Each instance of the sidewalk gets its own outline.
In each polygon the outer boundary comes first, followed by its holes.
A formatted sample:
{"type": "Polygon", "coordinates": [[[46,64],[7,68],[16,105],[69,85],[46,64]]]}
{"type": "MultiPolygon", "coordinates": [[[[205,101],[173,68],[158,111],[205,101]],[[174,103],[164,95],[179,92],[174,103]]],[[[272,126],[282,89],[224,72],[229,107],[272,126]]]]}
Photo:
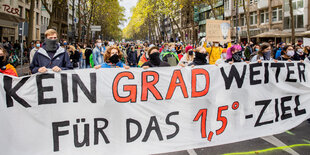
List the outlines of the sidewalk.
{"type": "Polygon", "coordinates": [[[25,65],[24,63],[21,69],[21,65],[17,66],[16,69],[17,73],[19,77],[29,75],[30,72],[29,67],[29,63],[25,63],[25,65]]]}

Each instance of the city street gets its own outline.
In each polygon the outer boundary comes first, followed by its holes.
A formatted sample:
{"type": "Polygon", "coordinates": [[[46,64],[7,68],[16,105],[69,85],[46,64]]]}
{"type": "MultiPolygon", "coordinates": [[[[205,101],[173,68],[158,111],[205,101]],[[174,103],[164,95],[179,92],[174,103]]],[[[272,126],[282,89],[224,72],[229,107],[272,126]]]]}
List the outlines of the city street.
{"type": "Polygon", "coordinates": [[[250,154],[273,155],[310,155],[310,133],[309,135],[310,128],[310,124],[307,122],[303,122],[302,124],[295,128],[291,130],[284,133],[272,136],[264,137],[250,140],[241,142],[223,145],[211,147],[201,148],[170,153],[158,154],[159,155],[245,155],[250,154]]]}

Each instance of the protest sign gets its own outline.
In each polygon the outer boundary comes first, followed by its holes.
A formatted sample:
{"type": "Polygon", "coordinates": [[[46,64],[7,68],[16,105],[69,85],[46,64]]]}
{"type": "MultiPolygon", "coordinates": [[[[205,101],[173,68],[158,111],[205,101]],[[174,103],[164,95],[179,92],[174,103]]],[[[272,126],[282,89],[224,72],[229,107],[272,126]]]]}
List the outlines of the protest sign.
{"type": "Polygon", "coordinates": [[[310,46],[310,38],[303,38],[303,42],[304,46],[310,46]]]}
{"type": "Polygon", "coordinates": [[[223,43],[231,42],[230,23],[230,21],[222,20],[206,20],[206,41],[209,42],[225,42],[223,43]]]}
{"type": "Polygon", "coordinates": [[[174,67],[154,68],[145,70],[136,68],[127,70],[123,69],[77,70],[55,73],[37,74],[30,76],[18,78],[4,75],[0,75],[0,132],[0,144],[2,154],[9,155],[21,154],[26,155],[43,155],[72,154],[76,155],[127,154],[150,154],[168,152],[226,144],[281,133],[299,125],[309,117],[310,106],[309,63],[269,63],[251,63],[227,64],[182,68],[174,67]]]}

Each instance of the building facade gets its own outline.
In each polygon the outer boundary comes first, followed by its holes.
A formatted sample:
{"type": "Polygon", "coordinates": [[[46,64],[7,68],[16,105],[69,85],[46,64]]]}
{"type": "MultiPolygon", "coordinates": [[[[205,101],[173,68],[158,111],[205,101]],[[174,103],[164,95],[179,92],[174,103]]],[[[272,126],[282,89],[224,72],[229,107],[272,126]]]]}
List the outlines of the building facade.
{"type": "MultiPolygon", "coordinates": [[[[290,34],[290,20],[289,7],[288,0],[250,0],[249,7],[249,13],[250,35],[251,40],[255,42],[260,42],[264,41],[273,40],[277,42],[290,42],[291,35],[290,34]]],[[[247,35],[247,29],[246,16],[245,12],[243,8],[243,0],[224,0],[224,13],[225,19],[231,21],[231,33],[232,39],[236,39],[236,34],[238,33],[239,40],[245,42],[247,35]]],[[[297,39],[304,37],[298,34],[308,30],[309,30],[309,18],[308,12],[309,4],[308,0],[293,0],[293,5],[295,21],[295,27],[297,39]]],[[[247,4],[244,6],[247,8],[247,4]]]]}

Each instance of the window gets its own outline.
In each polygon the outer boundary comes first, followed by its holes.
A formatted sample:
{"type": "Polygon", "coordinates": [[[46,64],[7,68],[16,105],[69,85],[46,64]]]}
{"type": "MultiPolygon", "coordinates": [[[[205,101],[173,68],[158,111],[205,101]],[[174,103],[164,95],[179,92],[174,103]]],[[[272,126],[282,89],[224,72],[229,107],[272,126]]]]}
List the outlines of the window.
{"type": "Polygon", "coordinates": [[[254,25],[257,24],[257,12],[251,12],[250,15],[250,25],[254,25]]]}
{"type": "Polygon", "coordinates": [[[19,6],[19,16],[22,17],[23,17],[23,7],[19,6]]]}
{"type": "Polygon", "coordinates": [[[265,23],[265,14],[266,13],[262,12],[260,14],[260,23],[265,23]]]}
{"type": "Polygon", "coordinates": [[[36,24],[39,25],[39,13],[36,13],[36,24]]]}
{"type": "MultiPolygon", "coordinates": [[[[304,7],[303,0],[292,0],[293,10],[300,9],[302,9],[304,7]]],[[[284,3],[284,7],[285,11],[289,11],[289,0],[285,0],[284,3]]]]}
{"type": "Polygon", "coordinates": [[[282,8],[278,7],[277,8],[273,8],[272,15],[272,22],[281,21],[282,21],[282,8]]]}
{"type": "Polygon", "coordinates": [[[39,6],[39,0],[36,0],[36,7],[38,10],[39,6]]]}
{"type": "Polygon", "coordinates": [[[42,22],[44,22],[43,17],[42,15],[41,18],[41,25],[45,24],[42,22]]]}
{"type": "Polygon", "coordinates": [[[243,13],[240,17],[240,23],[241,21],[240,25],[242,26],[245,26],[245,15],[243,13]]]}
{"type": "Polygon", "coordinates": [[[229,0],[224,0],[224,5],[225,9],[229,9],[229,0]]]}
{"type": "MultiPolygon", "coordinates": [[[[296,15],[295,14],[294,19],[295,28],[303,28],[304,26],[303,15],[296,15]]],[[[284,20],[284,29],[291,29],[292,25],[291,26],[291,21],[290,17],[285,17],[284,20]]]]}

